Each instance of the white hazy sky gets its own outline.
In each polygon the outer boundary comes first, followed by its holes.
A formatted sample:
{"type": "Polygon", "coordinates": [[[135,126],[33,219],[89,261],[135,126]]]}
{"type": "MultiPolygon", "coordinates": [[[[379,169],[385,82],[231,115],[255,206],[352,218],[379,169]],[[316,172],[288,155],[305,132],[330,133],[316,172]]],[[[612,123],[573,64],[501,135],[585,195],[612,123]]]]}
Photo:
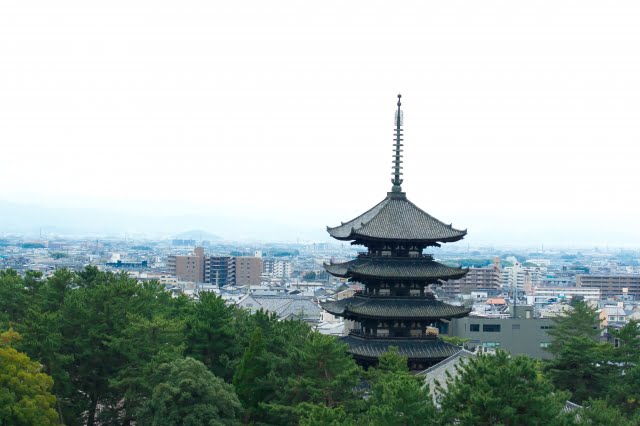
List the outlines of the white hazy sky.
{"type": "Polygon", "coordinates": [[[0,201],[58,206],[86,206],[149,214],[215,214],[291,223],[292,227],[321,230],[352,218],[381,200],[389,189],[395,95],[402,92],[405,117],[405,188],[410,199],[443,221],[468,230],[470,242],[640,244],[638,191],[640,186],[640,1],[400,1],[268,1],[4,1],[0,5],[0,201]]]}

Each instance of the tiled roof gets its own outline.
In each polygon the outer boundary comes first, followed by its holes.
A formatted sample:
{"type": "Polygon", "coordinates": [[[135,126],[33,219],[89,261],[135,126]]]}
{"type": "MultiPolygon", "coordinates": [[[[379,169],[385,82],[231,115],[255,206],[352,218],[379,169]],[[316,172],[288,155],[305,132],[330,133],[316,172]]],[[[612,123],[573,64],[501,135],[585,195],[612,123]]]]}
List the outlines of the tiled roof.
{"type": "Polygon", "coordinates": [[[434,261],[429,257],[404,258],[366,257],[361,257],[350,261],[337,264],[325,264],[324,266],[328,273],[338,277],[350,277],[354,276],[363,277],[397,278],[416,279],[458,279],[463,277],[467,273],[467,269],[456,268],[450,267],[434,261]]]}
{"type": "Polygon", "coordinates": [[[310,298],[297,296],[262,296],[248,295],[248,297],[239,302],[239,306],[248,307],[246,303],[249,297],[258,305],[249,307],[253,312],[263,308],[266,311],[276,313],[280,319],[299,318],[308,321],[320,321],[321,310],[310,298]]]}
{"type": "Polygon", "coordinates": [[[446,343],[438,339],[408,339],[404,340],[400,339],[365,339],[350,335],[342,337],[342,341],[349,345],[349,353],[356,357],[368,359],[377,359],[386,352],[393,346],[397,347],[400,355],[408,357],[411,360],[430,360],[445,359],[455,354],[462,349],[457,346],[446,343]]]}
{"type": "Polygon", "coordinates": [[[403,196],[396,196],[390,195],[371,209],[359,216],[339,226],[327,229],[330,235],[335,238],[341,240],[369,239],[388,240],[402,240],[428,242],[451,242],[461,240],[466,234],[466,230],[457,230],[433,217],[422,210],[403,196]]]}
{"type": "Polygon", "coordinates": [[[467,316],[471,310],[462,306],[451,305],[440,301],[427,298],[411,297],[377,297],[356,296],[340,300],[323,302],[322,307],[331,314],[345,317],[403,319],[425,319],[458,318],[467,316]]]}

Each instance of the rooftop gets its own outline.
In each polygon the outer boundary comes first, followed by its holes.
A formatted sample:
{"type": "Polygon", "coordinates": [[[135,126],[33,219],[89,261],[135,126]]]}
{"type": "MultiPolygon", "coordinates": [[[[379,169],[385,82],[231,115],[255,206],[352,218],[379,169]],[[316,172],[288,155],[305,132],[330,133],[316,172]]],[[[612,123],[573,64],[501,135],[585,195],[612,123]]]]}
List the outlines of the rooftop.
{"type": "Polygon", "coordinates": [[[343,316],[367,317],[385,319],[425,319],[456,318],[466,316],[472,309],[461,306],[451,305],[434,299],[419,297],[370,297],[359,295],[352,297],[335,301],[330,301],[323,303],[322,307],[331,314],[343,316]]]}
{"type": "Polygon", "coordinates": [[[382,257],[361,257],[344,263],[332,264],[325,264],[324,266],[327,272],[335,276],[345,278],[354,276],[363,277],[382,278],[431,279],[456,279],[461,278],[467,273],[467,269],[455,268],[436,262],[429,257],[404,258],[382,257]]]}
{"type": "Polygon", "coordinates": [[[363,214],[339,226],[326,228],[330,235],[339,240],[377,240],[414,241],[434,245],[440,242],[452,242],[460,240],[466,235],[467,231],[453,228],[451,224],[447,225],[427,213],[406,198],[405,193],[397,194],[390,193],[385,199],[363,214]]]}

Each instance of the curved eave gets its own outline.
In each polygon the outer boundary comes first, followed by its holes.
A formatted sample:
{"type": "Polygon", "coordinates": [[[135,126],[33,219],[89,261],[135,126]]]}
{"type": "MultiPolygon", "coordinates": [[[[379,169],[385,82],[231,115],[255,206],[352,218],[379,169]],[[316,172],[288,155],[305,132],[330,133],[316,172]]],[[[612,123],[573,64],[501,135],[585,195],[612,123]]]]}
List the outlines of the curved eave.
{"type": "Polygon", "coordinates": [[[332,235],[331,228],[327,227],[327,229],[331,237],[340,241],[387,242],[404,242],[409,241],[432,246],[442,243],[456,242],[462,240],[467,234],[467,230],[461,230],[453,229],[459,233],[454,236],[447,237],[427,238],[416,238],[386,237],[384,236],[378,237],[360,233],[352,227],[350,234],[344,236],[332,235]]]}
{"type": "Polygon", "coordinates": [[[445,359],[459,352],[462,348],[439,340],[420,340],[412,341],[390,339],[361,339],[349,335],[340,339],[349,345],[348,352],[355,358],[374,361],[390,349],[391,346],[395,346],[401,355],[415,361],[445,359]]]}
{"type": "Polygon", "coordinates": [[[434,261],[423,260],[419,258],[413,259],[409,258],[398,260],[379,258],[373,258],[371,259],[355,259],[347,262],[332,264],[323,263],[323,266],[328,273],[339,278],[352,278],[356,280],[360,278],[369,279],[375,278],[380,279],[403,280],[431,280],[435,282],[439,280],[453,280],[463,278],[468,272],[470,268],[455,268],[444,265],[434,261]]]}
{"type": "Polygon", "coordinates": [[[348,318],[399,320],[436,320],[466,317],[472,309],[447,304],[442,302],[417,298],[383,298],[379,297],[373,298],[362,296],[355,296],[346,299],[324,302],[321,307],[333,315],[348,318]]]}
{"type": "Polygon", "coordinates": [[[359,313],[346,308],[341,316],[345,318],[375,319],[388,320],[426,320],[424,321],[467,317],[471,310],[471,309],[462,311],[454,315],[448,314],[427,316],[419,314],[415,315],[408,315],[400,312],[396,315],[386,314],[373,314],[359,313]]]}

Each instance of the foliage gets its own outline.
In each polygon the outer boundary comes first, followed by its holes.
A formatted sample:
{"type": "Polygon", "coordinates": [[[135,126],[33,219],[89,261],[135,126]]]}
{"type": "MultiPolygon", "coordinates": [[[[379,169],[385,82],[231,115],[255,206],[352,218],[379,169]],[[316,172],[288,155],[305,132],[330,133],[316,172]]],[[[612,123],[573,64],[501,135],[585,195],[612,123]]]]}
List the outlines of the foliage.
{"type": "Polygon", "coordinates": [[[631,421],[624,417],[618,409],[609,405],[604,400],[589,400],[582,409],[577,410],[574,414],[576,418],[576,423],[580,425],[607,426],[631,426],[637,423],[631,421]]]}
{"type": "Polygon", "coordinates": [[[457,367],[458,373],[455,377],[448,377],[446,390],[441,383],[437,385],[442,418],[449,424],[472,425],[546,425],[565,424],[568,420],[561,415],[567,393],[555,391],[552,385],[541,373],[535,361],[523,356],[511,357],[508,353],[499,350],[495,355],[482,355],[472,358],[465,364],[457,367]]]}
{"type": "Polygon", "coordinates": [[[18,275],[16,271],[10,270],[0,270],[0,327],[7,328],[10,324],[14,324],[22,321],[26,313],[27,301],[27,296],[23,279],[18,275]]]}
{"type": "Polygon", "coordinates": [[[331,408],[321,404],[311,404],[303,403],[298,406],[297,413],[300,417],[300,426],[355,426],[359,424],[352,414],[347,413],[343,406],[340,406],[331,408]]]}
{"type": "Polygon", "coordinates": [[[58,424],[58,415],[55,410],[55,398],[50,391],[54,382],[51,377],[41,372],[41,365],[31,360],[26,354],[19,352],[10,345],[20,337],[17,333],[10,331],[0,334],[0,424],[15,425],[51,425],[58,424]]]}
{"type": "Polygon", "coordinates": [[[192,358],[184,358],[160,365],[150,381],[152,386],[152,396],[138,412],[138,421],[142,424],[162,426],[167,425],[232,425],[239,424],[242,411],[242,407],[232,387],[216,376],[202,363],[192,358]]]}
{"type": "Polygon", "coordinates": [[[408,370],[406,357],[399,355],[397,348],[393,347],[379,358],[378,368],[373,370],[370,375],[371,379],[371,387],[370,396],[367,402],[368,410],[362,417],[361,424],[382,426],[389,425],[415,425],[432,424],[436,419],[436,411],[429,390],[424,384],[424,377],[412,375],[408,370]]]}
{"type": "Polygon", "coordinates": [[[187,345],[186,354],[202,362],[217,376],[229,380],[234,376],[231,364],[232,360],[239,358],[241,351],[234,336],[234,309],[226,304],[223,299],[210,292],[200,293],[200,301],[194,306],[192,314],[187,318],[186,329],[187,345]]]}
{"type": "Polygon", "coordinates": [[[603,391],[607,385],[611,376],[613,367],[609,361],[613,358],[611,345],[597,342],[599,331],[597,326],[599,321],[597,313],[583,301],[577,301],[568,315],[554,318],[553,327],[548,333],[552,339],[548,349],[555,357],[546,364],[546,371],[554,385],[560,389],[571,391],[571,400],[579,404],[593,395],[597,395],[603,391]]]}
{"type": "Polygon", "coordinates": [[[307,281],[311,281],[316,280],[317,276],[316,272],[314,271],[310,271],[303,274],[303,280],[307,281]]]}
{"type": "Polygon", "coordinates": [[[265,419],[272,423],[283,424],[298,424],[300,411],[298,406],[303,403],[316,404],[321,404],[332,409],[342,403],[347,403],[355,397],[353,390],[360,380],[361,370],[346,353],[347,347],[332,337],[313,332],[300,347],[289,347],[290,354],[275,366],[275,370],[270,373],[278,390],[269,402],[261,405],[264,410],[265,419]]]}
{"type": "Polygon", "coordinates": [[[488,266],[492,264],[494,260],[490,259],[466,258],[468,259],[461,259],[456,262],[458,267],[459,266],[464,268],[468,267],[479,268],[483,268],[488,266]]]}
{"type": "Polygon", "coordinates": [[[444,342],[457,346],[461,347],[465,347],[466,345],[470,340],[469,338],[462,338],[458,336],[453,336],[441,335],[440,337],[444,342]]]}
{"type": "Polygon", "coordinates": [[[267,363],[265,345],[262,338],[262,332],[260,328],[256,328],[252,336],[250,343],[241,360],[235,372],[233,380],[237,395],[242,402],[244,407],[248,409],[248,415],[252,416],[258,407],[260,402],[265,400],[268,395],[268,389],[262,386],[256,388],[256,384],[260,382],[260,378],[264,375],[267,370],[267,363]]]}
{"type": "Polygon", "coordinates": [[[613,350],[613,354],[612,359],[615,360],[620,367],[619,373],[615,379],[610,381],[607,392],[608,399],[622,410],[625,414],[631,415],[635,414],[640,416],[640,330],[638,322],[633,320],[618,330],[610,330],[613,338],[618,340],[619,346],[613,350]]]}

